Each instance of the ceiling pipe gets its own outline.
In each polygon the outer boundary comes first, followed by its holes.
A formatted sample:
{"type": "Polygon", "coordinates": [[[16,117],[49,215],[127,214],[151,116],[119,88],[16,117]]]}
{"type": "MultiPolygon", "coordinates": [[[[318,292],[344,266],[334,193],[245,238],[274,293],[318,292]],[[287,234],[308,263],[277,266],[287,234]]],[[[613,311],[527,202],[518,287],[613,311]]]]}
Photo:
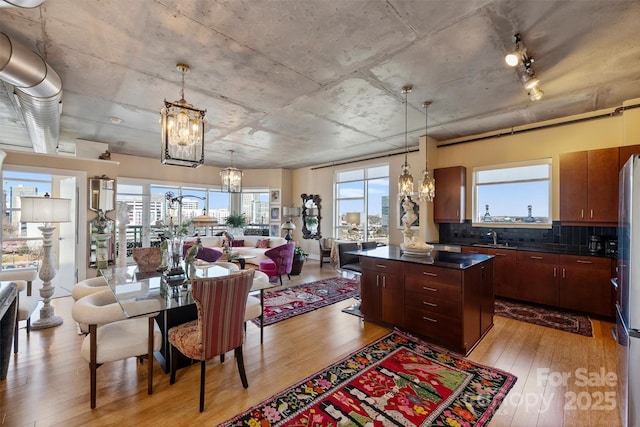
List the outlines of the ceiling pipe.
{"type": "Polygon", "coordinates": [[[0,0],[0,8],[20,7],[21,8],[35,8],[40,6],[44,1],[44,0],[0,0]]]}
{"type": "Polygon", "coordinates": [[[58,146],[61,110],[62,86],[61,78],[45,61],[41,56],[17,42],[12,40],[5,34],[0,31],[0,79],[16,87],[14,92],[24,119],[26,128],[35,152],[42,153],[55,154],[58,146]]]}

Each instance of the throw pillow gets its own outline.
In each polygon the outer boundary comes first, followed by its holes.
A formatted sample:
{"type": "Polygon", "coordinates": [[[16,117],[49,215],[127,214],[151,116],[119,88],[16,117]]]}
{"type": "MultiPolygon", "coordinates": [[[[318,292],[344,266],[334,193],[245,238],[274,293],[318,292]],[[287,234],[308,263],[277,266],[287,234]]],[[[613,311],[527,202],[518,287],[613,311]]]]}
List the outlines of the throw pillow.
{"type": "Polygon", "coordinates": [[[244,245],[244,240],[233,240],[232,247],[243,247],[244,245]]]}
{"type": "Polygon", "coordinates": [[[256,248],[269,248],[269,239],[260,239],[257,241],[256,248]]]}

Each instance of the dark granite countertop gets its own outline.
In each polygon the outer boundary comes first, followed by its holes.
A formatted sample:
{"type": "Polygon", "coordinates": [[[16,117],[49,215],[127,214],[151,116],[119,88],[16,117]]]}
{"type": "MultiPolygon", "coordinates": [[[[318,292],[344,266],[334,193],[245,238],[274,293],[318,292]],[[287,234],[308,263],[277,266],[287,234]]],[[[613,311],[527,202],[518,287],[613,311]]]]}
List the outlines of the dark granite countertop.
{"type": "Polygon", "coordinates": [[[492,255],[452,252],[433,250],[429,256],[414,256],[403,254],[398,246],[384,246],[379,248],[351,251],[347,252],[350,254],[387,260],[400,261],[418,264],[431,265],[439,267],[462,270],[492,258],[492,255]]]}
{"type": "MultiPolygon", "coordinates": [[[[597,257],[616,258],[616,256],[610,255],[606,255],[602,252],[594,253],[590,252],[587,248],[583,247],[549,244],[529,245],[523,244],[525,245],[503,246],[498,247],[495,249],[508,250],[513,250],[535,252],[540,252],[557,254],[582,256],[597,257]]],[[[484,248],[490,247],[492,246],[483,244],[479,245],[475,245],[471,243],[457,243],[454,245],[459,246],[475,247],[484,248]]]]}

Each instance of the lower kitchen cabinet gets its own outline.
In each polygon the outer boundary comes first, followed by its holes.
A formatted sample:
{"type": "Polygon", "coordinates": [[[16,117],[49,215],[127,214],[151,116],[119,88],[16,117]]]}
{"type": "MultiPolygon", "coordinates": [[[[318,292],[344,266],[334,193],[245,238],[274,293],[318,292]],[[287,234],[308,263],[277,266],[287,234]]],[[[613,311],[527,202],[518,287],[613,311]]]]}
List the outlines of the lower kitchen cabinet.
{"type": "Polygon", "coordinates": [[[559,306],[561,307],[613,318],[612,305],[612,296],[610,280],[611,276],[611,261],[607,258],[560,255],[559,260],[560,277],[559,286],[559,306]]]}
{"type": "Polygon", "coordinates": [[[553,306],[558,306],[559,299],[558,286],[558,255],[550,253],[522,251],[518,251],[517,256],[517,288],[513,297],[521,300],[553,306]]]}
{"type": "Polygon", "coordinates": [[[404,264],[401,262],[362,257],[361,262],[362,269],[361,286],[361,311],[366,319],[392,325],[404,325],[404,306],[405,302],[404,293],[404,264]]]}
{"type": "Polygon", "coordinates": [[[517,275],[516,265],[517,251],[513,249],[506,249],[486,248],[470,246],[463,246],[462,251],[466,253],[477,253],[493,255],[494,257],[493,273],[494,293],[496,297],[518,298],[517,293],[516,273],[517,275]]]}

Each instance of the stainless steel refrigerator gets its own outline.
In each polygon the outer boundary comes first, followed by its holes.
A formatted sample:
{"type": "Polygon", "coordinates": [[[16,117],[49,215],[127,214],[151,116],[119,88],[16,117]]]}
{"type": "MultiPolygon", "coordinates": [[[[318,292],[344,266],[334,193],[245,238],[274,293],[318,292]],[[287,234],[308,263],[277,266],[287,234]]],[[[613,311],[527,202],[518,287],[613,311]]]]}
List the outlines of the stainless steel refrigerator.
{"type": "Polygon", "coordinates": [[[617,284],[617,301],[616,337],[618,344],[618,399],[623,426],[640,427],[640,155],[635,154],[625,164],[620,174],[620,185],[618,239],[617,284]]]}

